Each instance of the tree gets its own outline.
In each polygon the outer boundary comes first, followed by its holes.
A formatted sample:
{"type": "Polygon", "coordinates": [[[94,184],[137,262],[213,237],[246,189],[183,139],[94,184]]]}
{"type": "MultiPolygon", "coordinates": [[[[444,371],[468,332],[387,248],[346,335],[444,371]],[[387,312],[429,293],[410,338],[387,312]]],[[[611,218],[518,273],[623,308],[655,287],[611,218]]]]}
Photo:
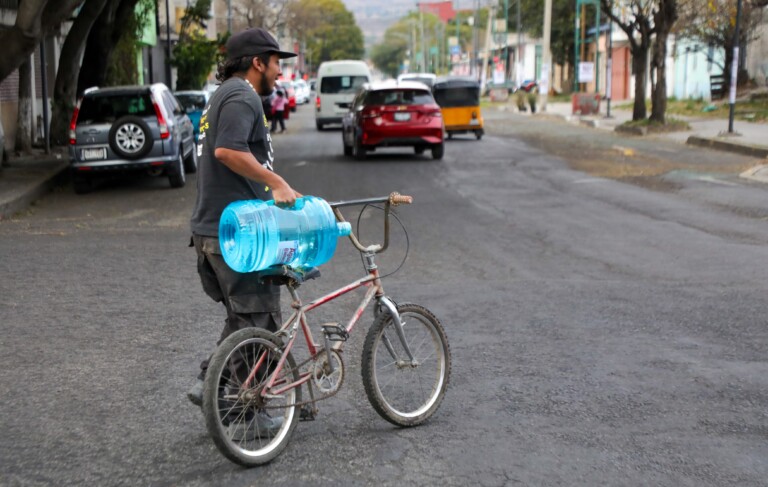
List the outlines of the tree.
{"type": "Polygon", "coordinates": [[[601,10],[626,34],[629,41],[632,58],[632,73],[635,77],[635,91],[632,120],[644,120],[647,114],[645,102],[645,95],[647,87],[647,68],[649,57],[649,52],[654,32],[653,21],[653,11],[656,1],[652,0],[630,0],[621,4],[625,8],[626,16],[622,18],[613,9],[615,0],[600,0],[601,10]]]}
{"type": "Polygon", "coordinates": [[[17,119],[17,128],[15,145],[17,152],[27,153],[31,151],[32,145],[33,118],[32,101],[33,96],[32,81],[32,69],[31,56],[29,56],[26,61],[19,66],[19,95],[17,119]]]}
{"type": "Polygon", "coordinates": [[[299,0],[291,5],[287,25],[292,31],[297,33],[302,43],[306,45],[306,52],[311,53],[308,57],[314,67],[325,61],[345,59],[362,59],[365,52],[362,32],[356,23],[353,14],[348,11],[341,0],[299,0]]]}
{"type": "Polygon", "coordinates": [[[652,104],[650,120],[661,124],[665,124],[665,117],[667,97],[666,70],[667,44],[669,34],[678,16],[678,0],[658,0],[659,4],[653,12],[655,36],[653,54],[651,62],[652,92],[652,104]]]}
{"type": "Polygon", "coordinates": [[[86,41],[94,23],[101,13],[107,3],[107,0],[86,0],[73,23],[62,46],[56,78],[54,86],[50,135],[52,145],[65,145],[68,140],[68,123],[75,105],[79,71],[82,58],[85,48],[86,41]]]}
{"type": "Polygon", "coordinates": [[[136,6],[139,0],[108,0],[107,4],[93,25],[89,34],[78,77],[77,88],[77,93],[81,94],[86,89],[93,86],[106,86],[108,71],[112,63],[115,49],[123,35],[127,33],[135,37],[138,28],[135,14],[136,6]]]}
{"type": "MultiPolygon", "coordinates": [[[[551,39],[550,44],[552,56],[552,61],[556,64],[569,66],[573,69],[575,62],[574,40],[575,36],[575,5],[573,0],[552,0],[551,39]]],[[[544,10],[542,0],[521,0],[520,6],[521,18],[521,30],[536,38],[543,37],[543,22],[544,10]]],[[[508,32],[517,32],[516,6],[514,1],[508,1],[508,32]]],[[[501,15],[503,15],[504,0],[500,0],[499,3],[501,15]]]]}
{"type": "Polygon", "coordinates": [[[208,40],[204,33],[206,23],[210,18],[210,8],[211,0],[198,0],[186,8],[184,15],[181,20],[181,28],[178,43],[174,46],[171,64],[177,68],[176,90],[191,89],[200,89],[216,63],[220,46],[224,41],[220,38],[216,40],[208,40]]]}
{"type": "Polygon", "coordinates": [[[235,14],[235,18],[243,19],[248,28],[256,27],[260,27],[272,32],[276,32],[281,26],[285,25],[290,14],[293,10],[293,4],[297,3],[297,0],[240,0],[232,5],[232,9],[235,14]]]}
{"type": "Polygon", "coordinates": [[[30,56],[43,37],[53,28],[68,18],[77,6],[82,3],[82,0],[22,0],[19,5],[14,26],[8,29],[0,30],[0,43],[3,47],[3,54],[0,58],[0,81],[4,80],[30,56]]]}
{"type": "MultiPolygon", "coordinates": [[[[725,88],[727,92],[730,87],[730,75],[732,67],[737,7],[737,0],[690,0],[681,10],[680,28],[677,35],[702,43],[708,46],[716,46],[722,49],[724,56],[724,62],[710,57],[709,61],[720,67],[725,77],[725,88]]],[[[748,43],[757,38],[757,28],[762,20],[763,8],[768,4],[768,0],[742,0],[742,9],[740,25],[739,46],[743,49],[748,43]]],[[[740,72],[738,79],[743,81],[745,74],[740,72]]]]}

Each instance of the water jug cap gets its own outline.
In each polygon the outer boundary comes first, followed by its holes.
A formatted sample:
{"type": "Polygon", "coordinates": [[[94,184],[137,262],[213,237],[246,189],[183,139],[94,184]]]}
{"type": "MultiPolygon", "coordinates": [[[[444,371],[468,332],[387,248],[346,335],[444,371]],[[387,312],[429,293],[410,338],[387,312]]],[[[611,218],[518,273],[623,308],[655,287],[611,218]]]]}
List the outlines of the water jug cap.
{"type": "Polygon", "coordinates": [[[351,223],[347,222],[338,222],[337,224],[338,234],[339,232],[339,237],[345,236],[349,236],[351,234],[352,226],[351,228],[351,223]]]}

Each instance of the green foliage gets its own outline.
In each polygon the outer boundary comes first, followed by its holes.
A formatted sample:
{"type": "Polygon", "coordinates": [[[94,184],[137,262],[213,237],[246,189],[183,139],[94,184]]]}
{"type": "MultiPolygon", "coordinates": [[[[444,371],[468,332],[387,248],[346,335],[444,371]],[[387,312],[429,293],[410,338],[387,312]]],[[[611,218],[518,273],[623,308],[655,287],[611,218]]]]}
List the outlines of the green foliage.
{"type": "MultiPolygon", "coordinates": [[[[553,0],[552,5],[551,36],[550,44],[553,62],[557,64],[572,64],[574,60],[574,47],[576,2],[572,0],[553,0]]],[[[520,0],[521,31],[529,34],[536,39],[543,36],[543,25],[544,9],[542,0],[520,0]]],[[[517,32],[517,2],[513,0],[499,0],[499,15],[503,15],[505,4],[510,8],[507,12],[508,32],[517,32]]]]}
{"type": "Polygon", "coordinates": [[[297,5],[297,12],[301,12],[301,25],[296,26],[306,43],[306,47],[312,66],[316,66],[325,61],[347,59],[362,59],[365,53],[363,34],[357,25],[353,15],[345,6],[341,0],[300,0],[297,5]]]}
{"type": "Polygon", "coordinates": [[[220,37],[215,40],[209,40],[204,33],[206,21],[210,19],[210,10],[211,0],[197,0],[186,8],[185,13],[181,20],[181,31],[178,43],[174,46],[171,65],[177,68],[177,75],[176,90],[195,89],[201,89],[219,59],[220,48],[226,40],[220,37]]]}
{"type": "MultiPolygon", "coordinates": [[[[427,45],[435,45],[434,33],[438,28],[440,21],[438,17],[429,13],[425,13],[421,16],[415,12],[411,12],[388,28],[381,43],[374,45],[371,52],[371,59],[378,69],[391,76],[395,77],[400,73],[400,68],[406,59],[410,59],[415,64],[422,54],[421,25],[422,19],[427,45]]],[[[462,45],[466,45],[471,40],[472,28],[466,25],[460,25],[460,37],[462,45]]],[[[452,29],[446,27],[445,32],[446,36],[455,36],[455,23],[452,29]]],[[[412,66],[411,71],[423,69],[412,66]]]]}
{"type": "Polygon", "coordinates": [[[137,7],[134,11],[134,15],[125,19],[126,26],[123,34],[117,43],[113,52],[110,64],[107,68],[106,77],[106,86],[113,86],[137,84],[139,79],[137,56],[141,48],[140,39],[144,30],[149,23],[154,12],[154,0],[139,0],[137,7]]]}

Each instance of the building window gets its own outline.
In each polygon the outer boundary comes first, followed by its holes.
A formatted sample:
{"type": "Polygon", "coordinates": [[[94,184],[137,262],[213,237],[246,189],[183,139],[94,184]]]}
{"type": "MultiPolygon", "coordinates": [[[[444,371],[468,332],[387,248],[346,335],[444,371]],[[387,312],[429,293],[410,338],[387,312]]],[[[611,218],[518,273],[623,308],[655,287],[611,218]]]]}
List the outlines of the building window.
{"type": "Polygon", "coordinates": [[[4,9],[17,10],[18,8],[18,0],[0,0],[0,9],[4,9]]]}

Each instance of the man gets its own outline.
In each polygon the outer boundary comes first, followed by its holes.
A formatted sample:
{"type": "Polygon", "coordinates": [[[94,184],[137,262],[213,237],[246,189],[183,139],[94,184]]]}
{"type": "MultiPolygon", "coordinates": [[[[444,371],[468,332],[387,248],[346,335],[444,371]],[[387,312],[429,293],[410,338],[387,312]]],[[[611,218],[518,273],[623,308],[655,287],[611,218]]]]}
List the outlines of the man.
{"type": "MultiPolygon", "coordinates": [[[[269,95],[274,89],[277,79],[281,76],[280,59],[295,57],[295,53],[281,51],[276,40],[265,29],[253,28],[232,35],[226,44],[227,60],[218,66],[217,78],[222,84],[213,94],[201,117],[199,142],[197,147],[199,162],[197,181],[198,194],[191,219],[192,241],[197,253],[199,274],[205,294],[226,306],[227,316],[219,343],[235,331],[252,326],[274,331],[280,323],[280,290],[278,286],[262,283],[250,273],[242,274],[229,268],[222,257],[218,239],[219,219],[224,208],[233,201],[254,199],[267,200],[274,199],[277,206],[291,206],[300,195],[281,177],[273,172],[274,154],[271,138],[260,95],[269,95]]],[[[203,381],[209,361],[204,359],[197,382],[188,393],[189,400],[198,406],[202,405],[203,381]]],[[[274,418],[275,423],[266,427],[279,426],[279,418],[274,418]]],[[[267,423],[272,419],[265,415],[267,423]]]]}

